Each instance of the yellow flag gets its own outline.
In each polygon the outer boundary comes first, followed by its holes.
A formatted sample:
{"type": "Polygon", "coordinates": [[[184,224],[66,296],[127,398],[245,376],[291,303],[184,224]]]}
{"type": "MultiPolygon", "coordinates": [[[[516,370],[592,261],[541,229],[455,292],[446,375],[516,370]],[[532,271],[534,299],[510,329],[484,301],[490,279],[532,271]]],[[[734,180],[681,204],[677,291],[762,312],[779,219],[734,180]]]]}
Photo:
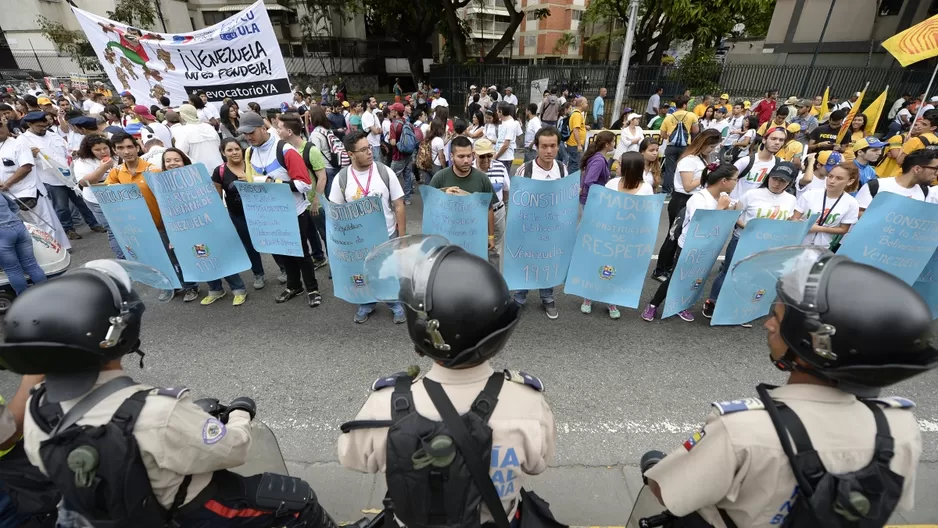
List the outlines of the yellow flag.
{"type": "Polygon", "coordinates": [[[882,46],[893,55],[898,62],[904,67],[917,62],[934,57],[938,54],[938,14],[914,26],[891,37],[883,42],[882,46]]]}
{"type": "Polygon", "coordinates": [[[867,122],[865,132],[867,136],[872,135],[875,131],[883,110],[886,104],[887,99],[888,85],[885,90],[863,111],[863,115],[867,117],[867,122]]]}
{"type": "Polygon", "coordinates": [[[840,145],[848,131],[853,120],[859,112],[861,105],[863,101],[868,84],[866,86],[861,92],[857,100],[853,105],[848,115],[844,120],[836,139],[836,144],[840,145]]]}
{"type": "Polygon", "coordinates": [[[818,110],[818,119],[822,118],[830,112],[829,105],[829,85],[825,89],[820,106],[818,110]]]}

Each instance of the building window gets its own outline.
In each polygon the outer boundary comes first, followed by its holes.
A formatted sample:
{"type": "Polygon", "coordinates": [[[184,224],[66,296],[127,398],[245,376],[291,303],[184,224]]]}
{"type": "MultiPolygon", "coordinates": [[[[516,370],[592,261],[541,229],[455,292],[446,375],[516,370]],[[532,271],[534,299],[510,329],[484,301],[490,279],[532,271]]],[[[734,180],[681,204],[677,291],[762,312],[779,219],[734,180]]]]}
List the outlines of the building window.
{"type": "Polygon", "coordinates": [[[878,13],[878,16],[882,17],[889,16],[898,16],[904,2],[904,0],[881,0],[878,13]]]}
{"type": "Polygon", "coordinates": [[[524,39],[524,44],[526,48],[535,48],[537,44],[537,37],[536,35],[534,36],[525,36],[524,39]]]}
{"type": "Polygon", "coordinates": [[[584,11],[580,10],[572,10],[571,15],[571,21],[581,21],[584,11]]]}
{"type": "Polygon", "coordinates": [[[526,17],[527,21],[534,21],[538,20],[535,10],[531,10],[526,12],[526,17]]]}
{"type": "Polygon", "coordinates": [[[292,44],[292,49],[294,58],[295,57],[302,57],[304,56],[303,45],[301,44],[292,44]]]}
{"type": "Polygon", "coordinates": [[[209,26],[217,24],[223,21],[226,17],[222,12],[216,11],[203,11],[202,13],[204,22],[206,26],[209,26]]]}

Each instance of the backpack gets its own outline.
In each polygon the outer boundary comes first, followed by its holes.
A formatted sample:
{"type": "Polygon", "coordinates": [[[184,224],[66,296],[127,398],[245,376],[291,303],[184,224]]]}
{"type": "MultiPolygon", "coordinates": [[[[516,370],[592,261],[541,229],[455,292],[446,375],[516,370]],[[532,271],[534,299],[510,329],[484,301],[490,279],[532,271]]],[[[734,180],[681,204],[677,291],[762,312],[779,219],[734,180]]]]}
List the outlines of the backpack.
{"type": "MultiPolygon", "coordinates": [[[[534,160],[532,160],[525,163],[522,168],[523,172],[522,177],[527,178],[531,178],[532,171],[534,160]]],[[[565,164],[557,162],[560,168],[561,178],[566,177],[567,175],[567,168],[565,164]]]]}
{"type": "Polygon", "coordinates": [[[398,151],[403,154],[411,154],[419,148],[420,141],[412,124],[405,121],[402,126],[401,132],[396,144],[398,151]]]}
{"type": "MultiPolygon", "coordinates": [[[[165,510],[156,499],[133,432],[134,426],[152,389],[139,390],[123,401],[109,422],[99,426],[77,425],[77,421],[88,411],[107,397],[122,389],[136,385],[130,377],[122,376],[97,387],[63,415],[61,404],[44,402],[46,387],[42,384],[31,397],[29,412],[39,428],[50,436],[40,444],[39,455],[51,480],[62,494],[68,509],[82,515],[91,525],[118,528],[161,528],[171,521],[172,516],[185,499],[191,476],[185,477],[169,510],[165,510]]],[[[179,398],[187,389],[159,389],[156,394],[179,398]]]]}
{"type": "Polygon", "coordinates": [[[386,474],[388,495],[393,504],[393,514],[409,528],[477,528],[481,523],[481,506],[493,500],[500,507],[492,512],[497,520],[499,511],[507,524],[496,490],[488,474],[492,452],[492,430],[488,422],[498,403],[498,397],[505,380],[504,372],[494,372],[465,415],[454,417],[455,411],[439,384],[425,378],[421,381],[443,420],[437,423],[416,413],[411,388],[414,379],[405,375],[377,380],[374,389],[383,388],[393,383],[394,390],[391,400],[391,420],[352,421],[341,426],[343,433],[358,429],[388,427],[387,440],[386,474]],[[467,455],[462,446],[472,446],[476,449],[467,455]],[[477,478],[489,481],[479,487],[477,478]],[[459,425],[455,430],[450,426],[451,420],[459,425]],[[441,393],[444,401],[436,402],[441,393]],[[481,470],[485,476],[476,476],[481,470]]]}
{"type": "Polygon", "coordinates": [[[560,136],[561,142],[564,143],[569,140],[572,132],[569,125],[569,116],[563,116],[558,122],[558,128],[560,136]]]}
{"type": "MultiPolygon", "coordinates": [[[[877,178],[869,181],[866,185],[869,189],[870,194],[872,199],[877,195],[879,188],[879,179],[877,178]]],[[[925,198],[927,199],[929,195],[930,189],[928,184],[924,183],[917,184],[922,191],[925,198]]]]}
{"type": "Polygon", "coordinates": [[[348,167],[351,163],[350,157],[342,142],[335,135],[332,131],[323,127],[319,127],[313,131],[317,131],[327,140],[329,147],[329,159],[331,167],[335,168],[348,167]]]}
{"type": "Polygon", "coordinates": [[[690,133],[683,120],[688,113],[685,109],[684,114],[679,117],[677,111],[673,115],[676,122],[675,128],[668,137],[668,146],[686,147],[690,141],[690,133]]]}
{"type": "Polygon", "coordinates": [[[429,141],[422,141],[418,149],[415,164],[417,168],[426,171],[431,171],[433,166],[431,142],[429,141]]]}
{"type": "MultiPolygon", "coordinates": [[[[749,161],[747,165],[743,170],[738,173],[741,178],[745,178],[753,168],[757,154],[751,154],[749,157],[749,161]]],[[[774,156],[774,163],[772,167],[766,174],[772,171],[780,162],[780,158],[778,156],[774,156]]]]}
{"type": "MultiPolygon", "coordinates": [[[[344,198],[348,179],[348,173],[350,169],[349,167],[344,167],[336,176],[333,185],[337,182],[344,198]]],[[[377,165],[379,176],[386,187],[390,192],[390,178],[389,169],[383,164],[376,160],[375,163],[377,165]]]]}

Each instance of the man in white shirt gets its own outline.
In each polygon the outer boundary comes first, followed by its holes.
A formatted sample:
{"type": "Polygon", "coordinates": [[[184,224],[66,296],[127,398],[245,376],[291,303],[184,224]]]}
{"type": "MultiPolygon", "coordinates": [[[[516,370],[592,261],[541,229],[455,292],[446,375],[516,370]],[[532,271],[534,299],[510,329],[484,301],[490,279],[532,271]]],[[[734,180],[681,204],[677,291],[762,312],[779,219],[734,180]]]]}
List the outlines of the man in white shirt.
{"type": "Polygon", "coordinates": [[[938,104],[938,96],[932,96],[928,101],[923,107],[922,111],[923,113],[926,111],[934,109],[936,104],[938,104]]]}
{"type": "Polygon", "coordinates": [[[446,99],[442,97],[441,92],[439,88],[433,88],[433,95],[431,105],[431,110],[435,110],[439,106],[448,107],[448,103],[446,99]]]}
{"type": "Polygon", "coordinates": [[[69,204],[74,204],[93,232],[106,232],[94,216],[81,197],[70,188],[76,184],[72,180],[68,186],[70,176],[65,176],[56,166],[68,168],[67,147],[64,139],[57,134],[48,132],[49,127],[46,114],[42,112],[31,112],[23,118],[29,129],[16,140],[32,152],[35,162],[33,166],[53,203],[56,215],[69,239],[79,239],[83,237],[75,232],[69,204]]]}
{"type": "Polygon", "coordinates": [[[135,105],[134,109],[134,113],[140,121],[142,125],[141,132],[141,143],[145,145],[150,139],[156,138],[160,140],[164,146],[168,145],[172,145],[172,136],[169,128],[157,121],[155,116],[152,115],[147,107],[143,105],[135,105]]]}
{"type": "Polygon", "coordinates": [[[905,93],[898,99],[895,102],[890,109],[888,116],[889,120],[895,119],[897,113],[901,110],[904,103],[912,99],[912,95],[909,93],[905,93]]]}
{"type": "Polygon", "coordinates": [[[506,87],[504,91],[505,93],[502,101],[509,104],[517,106],[518,102],[517,96],[513,94],[513,87],[506,87]]]}
{"type": "Polygon", "coordinates": [[[537,150],[534,144],[535,133],[542,128],[541,120],[536,116],[537,106],[533,103],[528,105],[526,112],[526,121],[524,139],[524,162],[533,160],[537,155],[537,150]]]}
{"type": "Polygon", "coordinates": [[[364,100],[362,105],[364,109],[361,118],[362,131],[368,134],[367,138],[369,146],[372,150],[374,160],[381,160],[381,139],[382,131],[380,123],[375,112],[377,109],[378,104],[374,96],[370,96],[364,100]]]}
{"type": "Polygon", "coordinates": [[[91,102],[89,106],[86,110],[87,114],[102,115],[102,117],[105,107],[103,103],[104,97],[101,93],[95,93],[90,98],[91,102]]]}
{"type": "Polygon", "coordinates": [[[661,97],[664,91],[664,88],[659,86],[654,94],[650,97],[646,106],[645,115],[646,124],[647,124],[657,117],[658,112],[661,102],[661,97]]]}
{"type": "Polygon", "coordinates": [[[512,115],[512,108],[508,103],[502,102],[497,105],[499,117],[501,121],[498,128],[498,135],[496,143],[496,160],[505,165],[506,170],[510,171],[511,165],[514,159],[516,146],[516,138],[523,133],[519,124],[514,119],[512,115]]]}
{"type": "Polygon", "coordinates": [[[920,201],[927,201],[933,191],[928,188],[931,181],[935,179],[938,168],[938,150],[921,149],[908,154],[902,162],[902,173],[894,178],[879,178],[871,180],[861,188],[856,197],[860,210],[861,217],[878,193],[889,192],[897,194],[920,201]]]}
{"type": "Polygon", "coordinates": [[[767,174],[780,161],[777,154],[788,137],[785,130],[781,128],[776,128],[765,138],[763,143],[764,147],[757,152],[754,159],[749,156],[744,156],[734,163],[739,173],[737,184],[729,195],[734,205],[747,191],[760,187],[767,174]]]}
{"type": "Polygon", "coordinates": [[[847,101],[840,103],[835,109],[843,110],[849,113],[853,106],[857,101],[860,96],[860,92],[856,92],[849,97],[847,101]]]}

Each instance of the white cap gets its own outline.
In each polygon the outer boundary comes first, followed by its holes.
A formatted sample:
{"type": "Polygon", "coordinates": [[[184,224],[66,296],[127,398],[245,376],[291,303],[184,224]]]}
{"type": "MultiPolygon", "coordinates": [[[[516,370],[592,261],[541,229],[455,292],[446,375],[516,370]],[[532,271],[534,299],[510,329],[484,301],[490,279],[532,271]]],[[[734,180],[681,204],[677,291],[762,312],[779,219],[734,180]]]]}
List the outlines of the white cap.
{"type": "Polygon", "coordinates": [[[477,88],[476,85],[470,85],[469,89],[471,90],[475,90],[477,88]]]}
{"type": "Polygon", "coordinates": [[[929,100],[929,102],[938,102],[938,96],[932,96],[929,100]]]}
{"type": "Polygon", "coordinates": [[[489,90],[493,90],[497,91],[497,86],[493,85],[489,87],[489,90]]]}

